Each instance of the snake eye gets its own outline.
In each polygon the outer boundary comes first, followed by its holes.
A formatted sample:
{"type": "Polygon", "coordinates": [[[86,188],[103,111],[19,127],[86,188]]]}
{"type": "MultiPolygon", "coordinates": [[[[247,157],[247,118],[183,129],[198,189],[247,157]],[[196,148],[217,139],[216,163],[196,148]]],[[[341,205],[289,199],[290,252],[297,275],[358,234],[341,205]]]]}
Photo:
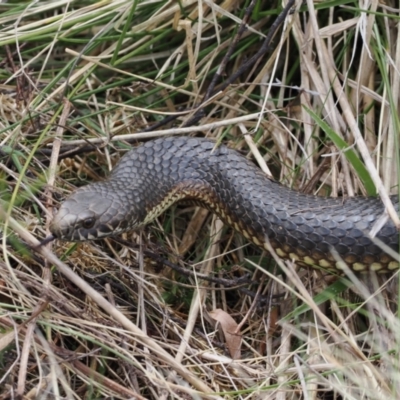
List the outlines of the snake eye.
{"type": "Polygon", "coordinates": [[[95,223],[95,218],[91,217],[89,217],[82,221],[82,227],[86,229],[89,229],[93,227],[95,223]]]}

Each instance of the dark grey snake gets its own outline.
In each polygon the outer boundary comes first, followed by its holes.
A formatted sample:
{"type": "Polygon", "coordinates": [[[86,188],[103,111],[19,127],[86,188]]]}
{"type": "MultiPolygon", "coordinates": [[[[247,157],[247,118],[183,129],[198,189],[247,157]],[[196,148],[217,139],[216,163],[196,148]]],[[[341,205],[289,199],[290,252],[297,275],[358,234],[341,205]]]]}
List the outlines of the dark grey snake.
{"type": "MultiPolygon", "coordinates": [[[[269,179],[252,163],[236,152],[223,146],[214,149],[215,143],[209,140],[183,137],[156,139],[128,152],[114,169],[108,180],[84,186],[73,193],[61,206],[50,227],[53,236],[61,240],[84,241],[116,235],[125,231],[138,229],[155,218],[176,201],[186,200],[202,206],[216,213],[224,221],[257,245],[268,250],[270,244],[280,257],[294,260],[299,263],[335,271],[347,265],[357,271],[370,269],[382,272],[399,268],[399,260],[385,253],[378,244],[382,242],[394,251],[399,251],[399,234],[391,220],[386,220],[373,240],[369,235],[373,226],[384,218],[384,208],[379,198],[326,198],[298,193],[269,179]]],[[[398,197],[392,197],[397,211],[399,206],[398,197]]]]}

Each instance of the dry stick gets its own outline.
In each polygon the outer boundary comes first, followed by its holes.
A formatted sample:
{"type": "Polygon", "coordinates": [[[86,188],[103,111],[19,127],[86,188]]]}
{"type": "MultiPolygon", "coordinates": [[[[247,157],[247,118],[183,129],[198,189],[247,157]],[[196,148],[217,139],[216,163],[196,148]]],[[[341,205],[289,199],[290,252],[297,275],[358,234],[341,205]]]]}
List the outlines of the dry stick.
{"type": "MultiPolygon", "coordinates": [[[[23,90],[23,81],[22,74],[18,74],[16,77],[17,95],[17,101],[20,101],[21,99],[25,100],[25,99],[23,95],[24,91],[23,90]]],[[[9,63],[14,74],[17,72],[17,68],[16,68],[12,54],[9,45],[6,45],[5,47],[7,59],[8,63],[9,63]]]]}
{"type": "Polygon", "coordinates": [[[400,68],[400,29],[397,29],[396,47],[394,64],[390,65],[393,73],[392,78],[392,96],[396,109],[395,115],[392,119],[392,123],[389,124],[389,130],[387,138],[386,150],[383,156],[383,170],[382,174],[384,181],[385,187],[388,191],[391,187],[399,184],[399,179],[398,174],[400,174],[400,169],[396,170],[399,166],[399,162],[396,153],[398,150],[398,139],[395,138],[398,134],[398,126],[396,122],[399,112],[399,102],[394,99],[399,99],[400,87],[400,76],[399,72],[400,68]]]}
{"type": "MultiPolygon", "coordinates": [[[[289,2],[278,16],[270,28],[268,34],[260,48],[254,56],[252,57],[239,68],[237,72],[230,76],[215,92],[213,88],[207,88],[206,96],[203,101],[192,108],[200,108],[192,118],[185,122],[184,126],[187,127],[195,124],[201,117],[202,106],[204,102],[213,95],[225,89],[241,75],[254,65],[262,56],[270,50],[270,42],[289,12],[296,0],[289,0],[289,2]]],[[[170,116],[143,130],[142,132],[149,132],[175,120],[179,116],[170,116]]],[[[228,58],[224,58],[210,85],[215,85],[219,77],[217,74],[225,68],[226,63],[229,61],[228,58]],[[221,64],[225,62],[225,65],[221,64]]],[[[234,41],[231,48],[227,51],[233,53],[236,42],[234,41]]],[[[240,28],[243,32],[246,26],[244,22],[240,28]]],[[[249,10],[251,6],[253,2],[249,6],[249,10]]],[[[240,31],[240,35],[244,34],[240,31]]]]}
{"type": "MultiPolygon", "coordinates": [[[[252,11],[257,1],[252,0],[250,4],[246,10],[240,26],[238,31],[233,40],[228,50],[216,72],[214,75],[212,80],[208,88],[204,97],[203,102],[207,101],[211,97],[215,87],[218,81],[221,77],[225,70],[227,64],[235,48],[246,29],[249,22],[252,11]]],[[[192,117],[195,118],[197,113],[192,117]]]]}
{"type": "MultiPolygon", "coordinates": [[[[363,86],[367,86],[370,76],[370,71],[374,70],[374,60],[371,56],[372,48],[371,40],[373,37],[373,28],[376,23],[376,14],[379,1],[373,1],[368,3],[368,7],[366,2],[364,7],[360,4],[360,15],[357,19],[357,32],[362,29],[363,33],[359,33],[362,38],[363,45],[361,47],[361,56],[359,62],[359,66],[355,80],[357,84],[356,90],[351,93],[350,101],[356,113],[359,113],[360,95],[360,88],[363,86]],[[359,27],[361,23],[365,26],[361,28],[359,27]],[[360,22],[362,18],[364,18],[364,22],[360,22]]],[[[353,45],[357,47],[357,44],[353,45]]]]}
{"type": "Polygon", "coordinates": [[[64,389],[65,393],[63,397],[69,400],[74,400],[74,394],[61,368],[57,359],[48,342],[43,336],[42,332],[38,331],[37,330],[36,335],[39,341],[43,347],[44,351],[47,355],[47,360],[46,360],[49,365],[50,370],[51,382],[53,383],[52,387],[54,396],[55,399],[61,398],[60,393],[60,389],[56,382],[60,382],[63,389],[64,389]]]}
{"type": "MultiPolygon", "coordinates": [[[[255,88],[255,87],[259,85],[262,80],[262,78],[267,72],[274,63],[278,53],[279,53],[279,48],[276,48],[269,59],[262,68],[252,82],[247,85],[246,89],[242,95],[237,101],[237,106],[241,106],[247,98],[251,95],[255,88]]],[[[225,118],[227,122],[230,118],[235,112],[231,109],[225,118]]],[[[261,112],[270,113],[271,118],[275,118],[275,114],[269,112],[272,110],[264,110],[261,112]]],[[[263,170],[265,172],[269,175],[272,175],[267,172],[267,168],[266,168],[260,164],[260,166],[263,170]]],[[[285,37],[289,36],[288,35],[288,31],[285,32],[285,37]]],[[[242,134],[246,139],[246,134],[245,136],[243,131],[242,134]]],[[[261,120],[261,116],[258,120],[259,121],[261,120]]],[[[264,163],[265,167],[266,165],[265,161],[264,163]]],[[[237,125],[240,127],[240,124],[237,125]]]]}
{"type": "MultiPolygon", "coordinates": [[[[339,133],[345,131],[345,125],[344,121],[341,121],[341,114],[337,110],[336,104],[334,101],[332,93],[328,70],[332,67],[325,58],[326,56],[323,51],[323,42],[319,33],[319,28],[313,3],[311,0],[307,0],[311,26],[314,33],[314,41],[318,56],[322,78],[320,77],[318,72],[315,69],[315,65],[307,57],[303,57],[303,61],[305,62],[308,69],[318,90],[321,101],[326,111],[327,117],[331,120],[334,130],[339,133]]],[[[348,195],[351,197],[355,195],[354,189],[350,175],[350,170],[345,156],[341,152],[342,167],[348,195]]],[[[303,45],[305,44],[303,40],[303,45]]]]}
{"type": "MultiPolygon", "coordinates": [[[[303,148],[305,162],[304,171],[307,177],[311,177],[314,175],[316,159],[313,156],[316,147],[313,138],[314,130],[310,115],[306,111],[304,107],[301,107],[301,115],[302,127],[304,131],[304,151],[303,148]]],[[[300,100],[300,104],[305,104],[312,108],[311,104],[312,92],[310,76],[307,72],[304,63],[300,61],[300,79],[301,85],[299,89],[300,100]]],[[[299,21],[300,17],[299,13],[294,13],[288,16],[288,22],[284,29],[292,35],[293,35],[296,42],[297,28],[300,24],[299,21]]],[[[310,54],[313,50],[313,46],[303,46],[300,57],[307,57],[307,52],[310,54]]],[[[288,41],[288,45],[286,50],[286,54],[290,53],[291,46],[296,45],[290,41],[288,41]]],[[[286,150],[283,154],[290,159],[295,155],[291,156],[286,150]]],[[[301,7],[301,3],[296,4],[296,11],[301,7]]],[[[287,62],[285,59],[285,68],[287,71],[287,62]]],[[[281,46],[283,46],[283,38],[281,38],[281,46]]],[[[284,170],[281,171],[281,177],[284,173],[284,170]]],[[[273,135],[276,139],[277,136],[274,132],[273,135]]],[[[288,133],[291,134],[290,129],[288,133]]]]}
{"type": "Polygon", "coordinates": [[[227,120],[222,120],[199,126],[180,128],[175,128],[145,132],[113,136],[111,139],[107,138],[93,138],[65,141],[61,142],[63,146],[72,146],[88,144],[107,144],[108,142],[123,141],[136,141],[144,139],[156,138],[169,135],[188,134],[195,132],[211,130],[215,129],[219,127],[234,124],[245,121],[256,120],[265,113],[259,112],[255,113],[249,114],[227,120]]]}
{"type": "MultiPolygon", "coordinates": [[[[181,338],[181,342],[177,351],[175,358],[176,362],[181,363],[186,353],[187,348],[189,344],[192,333],[196,323],[198,315],[201,311],[202,306],[207,293],[208,288],[200,288],[198,286],[194,293],[192,299],[184,333],[181,338]]],[[[210,274],[213,268],[216,254],[218,254],[218,247],[222,232],[223,224],[215,215],[213,218],[212,228],[210,235],[212,238],[212,244],[206,255],[201,272],[204,274],[210,274]]],[[[169,382],[175,380],[175,373],[172,373],[168,378],[169,382]]],[[[164,395],[159,398],[165,400],[166,396],[164,395]]]]}
{"type": "Polygon", "coordinates": [[[62,113],[52,144],[52,154],[50,160],[50,164],[48,169],[49,175],[47,182],[47,187],[45,193],[45,195],[48,200],[48,207],[51,208],[52,206],[52,200],[50,188],[54,186],[55,179],[58,161],[58,157],[62,141],[61,142],[62,137],[67,125],[67,120],[71,106],[71,104],[65,97],[63,102],[64,106],[62,113]]]}
{"type": "Polygon", "coordinates": [[[89,376],[97,381],[102,383],[106,387],[112,390],[123,397],[121,398],[128,398],[134,400],[146,400],[146,398],[137,393],[134,393],[131,389],[123,387],[122,385],[115,382],[111,379],[106,377],[105,376],[89,367],[80,361],[75,359],[70,360],[70,365],[74,368],[75,372],[85,378],[89,376]]]}
{"type": "MultiPolygon", "coordinates": [[[[50,162],[50,176],[48,181],[48,185],[45,191],[45,195],[48,200],[48,208],[51,208],[52,204],[51,200],[52,200],[50,188],[53,187],[55,178],[55,172],[57,164],[57,158],[60,146],[60,138],[64,129],[66,119],[69,113],[69,103],[66,103],[61,118],[60,124],[57,130],[53,146],[53,153],[50,162]]],[[[30,322],[25,336],[21,357],[20,367],[18,375],[17,396],[22,396],[25,391],[25,384],[27,369],[29,354],[30,354],[29,350],[31,343],[33,333],[36,327],[36,318],[30,322]]],[[[43,279],[45,287],[41,296],[41,300],[32,313],[36,315],[38,310],[42,311],[47,304],[46,293],[50,279],[50,272],[48,267],[44,269],[44,275],[43,279]]],[[[48,212],[46,215],[48,223],[50,218],[50,214],[48,212]]]]}
{"type": "Polygon", "coordinates": [[[260,168],[265,174],[269,178],[273,179],[273,175],[268,167],[268,166],[265,160],[260,153],[259,149],[258,148],[254,142],[253,138],[249,133],[244,125],[245,124],[239,123],[238,126],[241,132],[244,137],[247,144],[250,150],[258,164],[260,168]]]}
{"type": "MultiPolygon", "coordinates": [[[[89,376],[106,387],[125,397],[124,398],[139,400],[146,400],[141,395],[133,391],[127,387],[124,387],[85,365],[77,359],[77,355],[75,351],[67,350],[47,341],[44,337],[39,337],[40,332],[33,335],[36,342],[47,350],[49,350],[62,360],[59,362],[74,369],[76,373],[81,374],[85,379],[89,376]],[[43,346],[43,341],[45,342],[45,346],[43,346]]],[[[46,306],[46,305],[42,305],[42,309],[35,313],[27,320],[22,322],[14,331],[10,331],[12,337],[15,339],[15,331],[24,336],[27,336],[27,332],[29,325],[40,313],[46,306]]],[[[35,386],[30,392],[24,394],[26,399],[35,399],[41,394],[40,389],[44,388],[48,384],[35,386]]],[[[15,324],[10,318],[2,317],[0,319],[0,323],[6,327],[13,328],[15,324]]],[[[4,342],[4,334],[2,337],[2,342],[4,342]]]]}
{"type": "MultiPolygon", "coordinates": [[[[357,146],[364,160],[367,169],[374,183],[390,217],[399,231],[400,229],[400,220],[397,212],[385,188],[377,170],[373,162],[367,146],[361,134],[354,116],[351,111],[352,108],[348,102],[348,101],[337,78],[333,67],[328,69],[329,75],[332,85],[341,107],[342,108],[344,117],[350,129],[357,144],[357,146]]],[[[322,49],[324,53],[325,59],[331,62],[331,58],[327,51],[325,44],[323,44],[322,49]]]]}
{"type": "MultiPolygon", "coordinates": [[[[219,277],[213,277],[189,270],[195,268],[193,265],[187,264],[189,268],[185,268],[173,263],[154,252],[149,250],[143,250],[143,254],[155,261],[168,267],[182,275],[185,276],[203,280],[221,285],[227,290],[238,290],[253,299],[257,293],[248,289],[243,285],[253,285],[258,283],[251,279],[250,279],[248,275],[245,275],[236,279],[227,279],[219,277]]],[[[260,295],[262,296],[257,296],[257,300],[260,305],[275,305],[270,300],[270,296],[260,295]]],[[[117,238],[112,239],[120,244],[136,251],[140,250],[135,248],[128,241],[117,238]]],[[[282,297],[281,293],[273,296],[273,299],[282,297]]],[[[96,248],[103,257],[105,255],[96,248]]]]}
{"type": "MultiPolygon", "coordinates": [[[[281,25],[284,21],[287,15],[294,4],[295,0],[289,0],[286,6],[278,16],[272,25],[262,45],[255,55],[248,60],[232,75],[218,88],[218,91],[223,91],[240,76],[250,68],[263,56],[270,50],[270,45],[273,37],[281,25]]],[[[202,117],[198,116],[195,116],[186,122],[184,126],[192,125],[196,123],[202,117]]]]}
{"type": "MultiPolygon", "coordinates": [[[[196,289],[194,293],[189,313],[189,317],[185,331],[175,359],[179,362],[181,362],[185,354],[196,321],[207,293],[207,289],[196,289]]],[[[212,244],[205,257],[201,272],[206,275],[211,274],[215,261],[215,257],[219,254],[218,250],[219,242],[221,237],[223,225],[221,221],[214,216],[212,227],[210,234],[212,238],[212,244]]]]}
{"type": "Polygon", "coordinates": [[[267,36],[264,41],[262,45],[255,55],[246,62],[232,75],[222,85],[218,90],[221,91],[228,87],[229,85],[256,63],[270,48],[270,42],[278,29],[285,19],[290,10],[294,4],[295,0],[289,0],[285,7],[276,19],[272,25],[267,36]]]}
{"type": "MultiPolygon", "coordinates": [[[[143,251],[143,231],[141,230],[139,234],[139,249],[138,253],[139,275],[140,279],[137,281],[138,291],[138,312],[137,321],[143,333],[147,335],[147,324],[146,305],[144,291],[144,286],[143,284],[145,280],[144,262],[143,251]]],[[[153,361],[151,356],[150,358],[150,351],[148,347],[144,347],[143,351],[144,355],[145,368],[149,373],[156,368],[155,367],[153,361]]]]}
{"type": "Polygon", "coordinates": [[[44,390],[51,382],[51,373],[46,374],[48,375],[43,375],[40,377],[40,381],[31,389],[27,392],[25,394],[23,398],[23,400],[28,400],[42,398],[39,396],[41,393],[44,398],[42,390],[44,390]]]}
{"type": "MultiPolygon", "coordinates": [[[[61,139],[63,134],[65,130],[66,124],[67,119],[70,111],[71,104],[66,97],[63,101],[64,106],[56,132],[52,145],[52,150],[48,172],[49,170],[49,175],[44,193],[47,203],[46,210],[51,210],[46,213],[46,236],[49,237],[50,233],[48,228],[53,216],[52,212],[53,204],[52,190],[54,186],[56,175],[59,153],[60,155],[61,139]]],[[[50,272],[46,264],[45,278],[46,284],[50,279],[50,272]]],[[[51,249],[51,241],[47,242],[51,249]]]]}
{"type": "MultiPolygon", "coordinates": [[[[47,261],[56,266],[61,273],[85,293],[97,304],[102,308],[125,328],[136,336],[136,340],[149,348],[153,353],[157,355],[199,391],[205,394],[205,398],[220,398],[217,396],[213,396],[210,388],[183,366],[175,361],[176,360],[157,343],[146,335],[122,313],[114,307],[101,295],[70,269],[66,264],[62,262],[46,247],[40,246],[40,242],[28,231],[23,228],[14,218],[8,216],[8,225],[27,243],[47,260],[47,261]]],[[[0,205],[0,219],[6,220],[7,216],[6,212],[0,205]]],[[[194,391],[181,385],[180,390],[193,394],[194,391]]]]}
{"type": "Polygon", "coordinates": [[[262,289],[263,291],[263,284],[265,280],[265,275],[262,275],[261,281],[259,283],[256,294],[246,314],[238,325],[234,332],[235,335],[240,333],[244,325],[248,320],[256,307],[257,306],[258,298],[260,295],[262,289]]]}
{"type": "Polygon", "coordinates": [[[48,301],[44,300],[41,300],[32,312],[32,316],[29,322],[26,322],[26,328],[24,338],[23,348],[22,348],[18,374],[18,380],[16,392],[16,395],[22,397],[25,392],[25,385],[27,373],[28,365],[28,361],[30,353],[30,349],[31,343],[33,336],[34,331],[36,327],[36,320],[39,314],[47,307],[48,301]]]}

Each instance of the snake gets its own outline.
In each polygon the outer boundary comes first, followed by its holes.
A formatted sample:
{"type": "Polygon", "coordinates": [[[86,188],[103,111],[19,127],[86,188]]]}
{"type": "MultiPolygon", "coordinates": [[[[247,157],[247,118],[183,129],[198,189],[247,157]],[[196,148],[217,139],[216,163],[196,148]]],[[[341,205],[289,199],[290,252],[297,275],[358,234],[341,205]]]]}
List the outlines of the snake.
{"type": "MultiPolygon", "coordinates": [[[[253,162],[236,151],[206,138],[180,137],[166,137],[148,141],[128,151],[120,160],[107,179],[80,187],[63,202],[49,226],[52,237],[63,241],[78,242],[94,240],[117,235],[123,232],[140,229],[156,218],[174,203],[182,201],[206,208],[250,241],[267,252],[275,252],[280,258],[294,261],[300,265],[323,269],[333,274],[348,268],[354,271],[369,271],[388,272],[399,268],[399,233],[395,225],[387,216],[384,205],[378,197],[325,197],[299,192],[269,178],[253,162]]],[[[399,210],[399,196],[390,196],[395,208],[399,210]]]]}

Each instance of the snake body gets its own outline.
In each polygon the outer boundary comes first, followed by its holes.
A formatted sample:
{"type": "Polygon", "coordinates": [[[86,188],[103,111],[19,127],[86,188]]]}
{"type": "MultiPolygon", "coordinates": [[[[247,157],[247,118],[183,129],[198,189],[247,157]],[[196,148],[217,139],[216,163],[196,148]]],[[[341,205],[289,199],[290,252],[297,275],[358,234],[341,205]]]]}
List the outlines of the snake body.
{"type": "MultiPolygon", "coordinates": [[[[253,163],[234,151],[224,146],[215,148],[215,143],[207,139],[183,138],[164,138],[150,141],[124,155],[107,180],[82,187],[73,193],[61,206],[50,227],[53,236],[61,240],[80,241],[97,239],[140,228],[155,218],[171,205],[180,200],[190,201],[217,213],[222,220],[255,244],[267,250],[272,247],[280,257],[294,260],[299,263],[336,271],[346,265],[357,271],[372,270],[383,272],[399,268],[399,259],[384,252],[378,243],[382,242],[394,251],[399,251],[399,233],[393,223],[384,216],[384,208],[379,198],[326,198],[299,193],[267,178],[253,163]],[[383,220],[376,236],[379,242],[369,236],[369,231],[383,220]]],[[[398,197],[392,197],[395,207],[399,208],[398,197]]]]}

